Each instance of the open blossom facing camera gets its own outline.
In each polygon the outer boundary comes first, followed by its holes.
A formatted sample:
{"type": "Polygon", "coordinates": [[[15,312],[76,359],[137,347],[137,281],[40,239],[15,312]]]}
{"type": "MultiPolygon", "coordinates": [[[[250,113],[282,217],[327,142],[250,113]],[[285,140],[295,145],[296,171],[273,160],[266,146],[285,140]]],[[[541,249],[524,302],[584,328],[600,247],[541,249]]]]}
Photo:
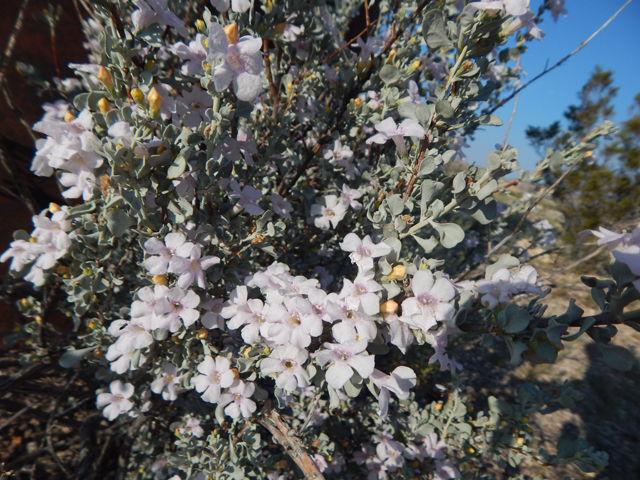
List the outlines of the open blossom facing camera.
{"type": "Polygon", "coordinates": [[[425,135],[425,129],[415,121],[410,119],[406,119],[399,126],[392,118],[388,118],[374,126],[378,133],[366,140],[367,144],[375,143],[378,144],[383,144],[392,139],[396,145],[399,154],[403,155],[407,153],[407,149],[405,144],[404,137],[416,137],[422,139],[425,135]]]}
{"type": "Polygon", "coordinates": [[[103,409],[103,415],[109,420],[113,420],[122,414],[126,413],[132,409],[134,405],[132,401],[128,400],[133,396],[135,390],[133,385],[129,383],[123,384],[120,380],[116,380],[110,383],[110,393],[102,393],[97,396],[97,407],[103,409]]]}
{"type": "Polygon", "coordinates": [[[260,74],[263,70],[263,64],[261,52],[262,40],[246,35],[238,38],[238,26],[233,24],[223,28],[219,23],[212,22],[209,28],[209,37],[208,42],[209,56],[213,65],[212,73],[216,90],[220,91],[225,90],[232,81],[238,99],[250,102],[256,99],[262,90],[262,83],[260,79],[260,74]]]}

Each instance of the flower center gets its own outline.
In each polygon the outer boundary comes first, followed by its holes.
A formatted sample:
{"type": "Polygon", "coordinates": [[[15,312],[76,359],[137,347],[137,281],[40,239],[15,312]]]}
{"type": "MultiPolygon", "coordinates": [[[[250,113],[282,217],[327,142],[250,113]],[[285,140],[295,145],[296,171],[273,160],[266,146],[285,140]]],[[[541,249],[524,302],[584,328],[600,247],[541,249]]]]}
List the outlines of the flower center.
{"type": "Polygon", "coordinates": [[[233,396],[234,402],[239,403],[242,401],[243,397],[241,394],[237,393],[236,392],[233,396]]]}
{"type": "Polygon", "coordinates": [[[335,216],[335,213],[331,210],[328,209],[325,211],[325,215],[329,217],[331,217],[335,216]]]}
{"type": "Polygon", "coordinates": [[[293,369],[295,365],[293,361],[289,360],[286,360],[284,363],[284,367],[287,369],[293,369]]]}
{"type": "Polygon", "coordinates": [[[302,324],[298,313],[294,313],[289,316],[289,321],[290,325],[296,327],[302,324]]]}
{"type": "Polygon", "coordinates": [[[174,311],[178,311],[182,309],[184,307],[178,302],[174,302],[172,305],[172,307],[174,311]]]}
{"type": "Polygon", "coordinates": [[[220,374],[217,372],[213,372],[210,377],[212,382],[217,384],[220,383],[220,374]]]}

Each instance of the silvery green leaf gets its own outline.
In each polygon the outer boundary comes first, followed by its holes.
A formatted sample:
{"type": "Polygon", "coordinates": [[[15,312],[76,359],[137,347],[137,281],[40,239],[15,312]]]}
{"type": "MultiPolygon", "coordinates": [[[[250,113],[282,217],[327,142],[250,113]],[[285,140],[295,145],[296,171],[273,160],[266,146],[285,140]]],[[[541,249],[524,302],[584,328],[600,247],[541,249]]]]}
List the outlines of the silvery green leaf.
{"type": "Polygon", "coordinates": [[[424,176],[428,175],[434,172],[437,168],[437,166],[434,158],[430,156],[426,156],[421,162],[419,170],[419,175],[424,176]]]}
{"type": "Polygon", "coordinates": [[[443,202],[439,199],[435,199],[431,204],[428,210],[430,213],[432,218],[436,218],[440,216],[445,207],[443,202]]]}
{"type": "Polygon", "coordinates": [[[73,350],[68,350],[60,357],[59,361],[59,365],[63,368],[70,368],[77,367],[80,363],[83,358],[90,352],[96,348],[94,347],[83,348],[85,349],[73,350]]]}
{"type": "Polygon", "coordinates": [[[520,262],[517,258],[507,254],[504,254],[499,258],[497,262],[487,267],[485,273],[485,279],[490,280],[494,273],[503,268],[512,268],[520,265],[520,262]]]}
{"type": "Polygon", "coordinates": [[[187,163],[185,157],[181,154],[179,154],[170,166],[167,171],[167,179],[174,179],[180,177],[184,172],[186,168],[187,163]]]}
{"type": "Polygon", "coordinates": [[[423,102],[421,102],[415,106],[415,115],[416,119],[424,128],[428,128],[434,113],[434,107],[423,102]]]}
{"type": "Polygon", "coordinates": [[[502,120],[497,116],[495,115],[483,115],[478,119],[478,123],[481,125],[502,126],[503,124],[502,120]]]}
{"type": "Polygon", "coordinates": [[[449,101],[445,99],[442,99],[437,102],[435,107],[436,113],[446,119],[454,117],[454,111],[449,101]]]}
{"type": "Polygon", "coordinates": [[[454,178],[452,182],[453,190],[451,191],[455,194],[459,193],[465,190],[467,185],[466,182],[466,172],[464,171],[460,171],[454,178]]]}
{"type": "Polygon", "coordinates": [[[88,100],[90,93],[80,93],[74,97],[73,102],[74,107],[79,111],[80,111],[84,110],[87,106],[88,100]]]}
{"type": "Polygon", "coordinates": [[[563,153],[557,152],[552,154],[549,158],[549,167],[553,173],[558,174],[562,174],[562,168],[565,159],[563,153]]]}
{"type": "Polygon", "coordinates": [[[560,438],[557,444],[557,453],[560,458],[570,458],[575,456],[577,451],[575,441],[565,437],[560,438]]]}
{"type": "Polygon", "coordinates": [[[493,413],[499,414],[501,416],[507,419],[512,417],[514,414],[514,410],[512,405],[505,401],[497,398],[491,395],[488,399],[489,410],[493,413]]]}
{"type": "Polygon", "coordinates": [[[422,27],[425,40],[429,48],[436,50],[442,48],[452,48],[453,46],[447,35],[445,13],[439,10],[431,10],[424,15],[422,27]]]}
{"type": "Polygon", "coordinates": [[[512,340],[510,336],[505,336],[504,339],[511,354],[510,363],[516,365],[520,364],[522,361],[522,353],[528,350],[527,345],[522,342],[512,340]]]}
{"type": "Polygon", "coordinates": [[[110,232],[116,237],[120,237],[135,223],[122,209],[116,208],[109,211],[106,215],[107,222],[107,226],[110,232]]]}
{"type": "Polygon", "coordinates": [[[118,122],[124,121],[124,120],[119,109],[112,109],[105,114],[104,117],[108,127],[110,127],[114,124],[118,122]]]}
{"type": "Polygon", "coordinates": [[[496,190],[498,184],[496,180],[495,179],[491,179],[485,186],[481,188],[479,192],[475,195],[479,200],[483,200],[490,195],[496,190]]]}
{"type": "Polygon", "coordinates": [[[609,271],[612,277],[617,283],[618,287],[622,287],[632,282],[637,279],[637,276],[631,272],[630,268],[625,264],[619,261],[614,258],[613,257],[609,265],[609,271]]]}
{"type": "Polygon", "coordinates": [[[506,308],[500,314],[500,316],[504,315],[505,321],[503,329],[505,333],[518,333],[526,329],[531,321],[531,317],[525,309],[513,304],[508,304],[506,308]]]}
{"type": "Polygon", "coordinates": [[[418,121],[416,114],[416,105],[409,101],[403,101],[398,107],[398,114],[403,117],[418,121]]]}
{"type": "Polygon", "coordinates": [[[438,244],[438,240],[433,236],[427,239],[421,238],[413,234],[412,236],[420,246],[424,249],[427,254],[432,252],[436,248],[438,244]]]}
{"type": "Polygon", "coordinates": [[[398,81],[401,77],[401,71],[397,68],[391,65],[384,65],[380,71],[379,74],[380,79],[387,85],[393,84],[398,81]]]}
{"type": "Polygon", "coordinates": [[[334,409],[338,408],[340,404],[340,400],[336,391],[330,385],[326,385],[329,392],[330,402],[329,409],[334,409]]]}
{"type": "Polygon", "coordinates": [[[426,213],[426,207],[430,204],[432,200],[444,187],[444,183],[430,180],[423,180],[421,187],[421,191],[420,208],[423,215],[426,213]]]}
{"type": "Polygon", "coordinates": [[[498,151],[492,151],[486,156],[487,169],[490,173],[500,168],[502,164],[501,158],[498,151]]]}
{"type": "Polygon", "coordinates": [[[442,223],[432,222],[431,224],[438,232],[440,236],[440,243],[446,248],[452,248],[454,247],[464,240],[465,234],[463,229],[458,224],[452,223],[442,223]]]}
{"type": "Polygon", "coordinates": [[[609,366],[614,369],[622,371],[630,371],[636,363],[637,361],[632,352],[622,346],[610,344],[606,344],[598,342],[597,344],[605,362],[609,366]]]}
{"type": "Polygon", "coordinates": [[[551,343],[543,339],[539,339],[535,351],[536,355],[546,363],[553,363],[556,361],[558,352],[555,346],[551,343]]]}
{"type": "Polygon", "coordinates": [[[497,203],[491,196],[482,202],[480,202],[473,208],[466,212],[473,218],[481,224],[486,225],[492,222],[496,218],[497,214],[497,203]]]}
{"type": "Polygon", "coordinates": [[[401,196],[397,194],[389,196],[386,201],[392,216],[396,216],[401,214],[404,209],[404,203],[401,196]]]}

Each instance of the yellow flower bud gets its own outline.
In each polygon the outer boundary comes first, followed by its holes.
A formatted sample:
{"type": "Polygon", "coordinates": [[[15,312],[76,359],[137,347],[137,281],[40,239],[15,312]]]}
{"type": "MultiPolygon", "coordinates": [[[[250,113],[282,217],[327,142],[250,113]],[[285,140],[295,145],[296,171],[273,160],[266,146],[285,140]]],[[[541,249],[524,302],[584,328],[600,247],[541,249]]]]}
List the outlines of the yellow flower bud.
{"type": "Polygon", "coordinates": [[[211,70],[212,68],[210,64],[206,63],[204,63],[203,66],[203,68],[206,74],[211,74],[211,70]]]}
{"type": "Polygon", "coordinates": [[[267,13],[271,13],[271,12],[273,8],[273,4],[272,0],[267,0],[264,6],[267,12],[267,13]]]}
{"type": "Polygon", "coordinates": [[[30,237],[29,240],[30,243],[37,243],[37,239],[34,237],[30,237]]]}
{"type": "Polygon", "coordinates": [[[291,93],[293,89],[293,82],[289,82],[288,84],[287,82],[286,89],[288,94],[292,94],[291,93]]]}
{"type": "Polygon", "coordinates": [[[332,110],[330,106],[326,106],[325,109],[326,113],[329,114],[333,111],[332,110]]]}
{"type": "Polygon", "coordinates": [[[284,32],[286,25],[284,22],[279,24],[276,27],[276,34],[278,35],[282,35],[284,32]]]}
{"type": "Polygon", "coordinates": [[[237,42],[239,39],[239,35],[238,26],[236,22],[233,22],[233,23],[226,26],[224,28],[227,38],[229,44],[233,44],[237,42]]]}
{"type": "Polygon", "coordinates": [[[153,283],[157,285],[165,285],[165,287],[168,283],[168,281],[166,275],[154,275],[152,278],[153,283]]]}
{"type": "Polygon", "coordinates": [[[279,469],[283,469],[287,467],[288,463],[286,459],[282,459],[280,460],[274,464],[275,467],[279,469]]]}
{"type": "Polygon", "coordinates": [[[143,92],[139,89],[137,88],[133,88],[130,92],[131,97],[138,103],[141,104],[144,102],[144,96],[143,92]]]}
{"type": "Polygon", "coordinates": [[[66,111],[64,116],[64,120],[66,123],[70,123],[72,121],[76,118],[73,114],[68,111],[66,111]]]}
{"type": "Polygon", "coordinates": [[[89,322],[87,326],[91,329],[95,329],[98,325],[96,321],[93,320],[89,322]]]}
{"type": "Polygon", "coordinates": [[[521,447],[523,446],[525,442],[525,438],[523,437],[519,437],[517,440],[517,444],[520,448],[521,447]]]}
{"type": "Polygon", "coordinates": [[[469,446],[469,447],[466,448],[466,452],[470,454],[471,454],[475,453],[475,449],[469,446]]]}
{"type": "Polygon", "coordinates": [[[96,349],[92,352],[94,356],[94,357],[99,359],[104,357],[104,352],[98,349],[96,349]]]}
{"type": "Polygon", "coordinates": [[[61,210],[60,206],[57,204],[53,202],[52,201],[49,205],[49,210],[51,213],[55,213],[61,210]]]}
{"type": "Polygon", "coordinates": [[[109,72],[104,66],[100,66],[99,73],[98,71],[97,77],[108,90],[113,90],[114,85],[111,76],[109,72]]]}
{"type": "Polygon", "coordinates": [[[159,113],[160,107],[162,103],[163,98],[156,89],[154,86],[147,95],[147,100],[149,104],[151,116],[154,117],[159,113]]]}
{"type": "Polygon", "coordinates": [[[416,60],[409,66],[408,71],[410,73],[414,71],[418,68],[420,67],[421,63],[419,60],[416,60]]]}
{"type": "Polygon", "coordinates": [[[396,49],[393,49],[389,52],[388,57],[388,61],[390,62],[392,61],[394,57],[397,52],[396,49]]]}
{"type": "Polygon", "coordinates": [[[367,62],[358,62],[356,66],[357,71],[358,73],[362,73],[365,69],[367,64],[367,62]]]}
{"type": "Polygon", "coordinates": [[[101,113],[106,114],[110,109],[110,105],[107,99],[103,97],[97,104],[99,109],[101,113]]]}
{"type": "Polygon", "coordinates": [[[399,264],[399,265],[394,266],[390,274],[387,276],[389,280],[395,280],[404,278],[405,274],[406,267],[403,265],[399,264]]]}
{"type": "Polygon", "coordinates": [[[251,351],[252,349],[252,347],[249,347],[244,351],[243,356],[248,359],[251,351]]]}
{"type": "Polygon", "coordinates": [[[88,276],[92,274],[92,270],[88,268],[86,268],[82,270],[82,273],[86,276],[88,276]]]}
{"type": "Polygon", "coordinates": [[[397,309],[398,307],[398,303],[392,300],[388,300],[380,305],[380,312],[381,312],[385,314],[390,314],[394,313],[397,309]]]}
{"type": "Polygon", "coordinates": [[[26,298],[23,298],[21,301],[21,305],[25,308],[31,307],[29,306],[31,305],[30,303],[26,298]]]}
{"type": "Polygon", "coordinates": [[[412,468],[418,468],[420,466],[420,462],[416,460],[415,460],[410,464],[412,468]]]}
{"type": "Polygon", "coordinates": [[[155,65],[155,61],[151,60],[147,60],[145,63],[145,67],[144,65],[145,70],[148,70],[154,67],[155,65]]]}
{"type": "Polygon", "coordinates": [[[205,49],[208,49],[208,38],[204,38],[206,39],[203,39],[202,43],[205,49]]]}
{"type": "Polygon", "coordinates": [[[179,344],[183,343],[183,340],[179,338],[179,334],[175,334],[170,338],[172,339],[174,343],[179,344]]]}
{"type": "Polygon", "coordinates": [[[56,270],[59,275],[62,275],[69,272],[69,268],[65,266],[64,266],[61,265],[57,266],[56,270]]]}
{"type": "Polygon", "coordinates": [[[207,33],[206,26],[205,22],[203,20],[199,19],[195,21],[195,23],[197,30],[201,33],[205,34],[207,33]]]}
{"type": "Polygon", "coordinates": [[[356,108],[360,108],[360,107],[362,104],[362,99],[358,97],[358,98],[355,99],[354,102],[356,108]]]}
{"type": "Polygon", "coordinates": [[[437,412],[438,412],[443,409],[443,405],[442,403],[438,403],[434,406],[434,410],[437,412]]]}
{"type": "Polygon", "coordinates": [[[529,422],[529,418],[525,416],[521,419],[521,423],[526,424],[530,423],[529,422]]]}
{"type": "Polygon", "coordinates": [[[208,331],[206,328],[200,328],[197,333],[197,337],[198,339],[202,339],[207,338],[209,332],[208,331]]]}

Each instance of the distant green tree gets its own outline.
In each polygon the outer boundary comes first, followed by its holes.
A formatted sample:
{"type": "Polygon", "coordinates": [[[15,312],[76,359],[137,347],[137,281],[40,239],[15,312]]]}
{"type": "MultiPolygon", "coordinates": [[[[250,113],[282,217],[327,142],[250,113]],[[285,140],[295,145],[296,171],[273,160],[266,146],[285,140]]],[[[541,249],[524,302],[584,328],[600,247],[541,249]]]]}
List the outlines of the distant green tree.
{"type": "MultiPolygon", "coordinates": [[[[582,164],[568,175],[563,184],[552,193],[565,217],[563,240],[574,242],[576,232],[601,226],[612,227],[628,221],[638,213],[638,199],[640,195],[640,93],[630,111],[631,117],[620,125],[619,131],[612,138],[604,140],[582,164]]],[[[567,130],[563,131],[558,120],[547,127],[528,126],[526,135],[531,145],[541,156],[545,155],[546,149],[559,145],[566,134],[578,140],[601,121],[613,117],[615,113],[612,103],[619,89],[614,86],[613,72],[598,67],[579,93],[580,104],[570,106],[564,114],[569,123],[567,130]]],[[[551,174],[545,177],[545,182],[551,183],[557,179],[551,174]]]]}

